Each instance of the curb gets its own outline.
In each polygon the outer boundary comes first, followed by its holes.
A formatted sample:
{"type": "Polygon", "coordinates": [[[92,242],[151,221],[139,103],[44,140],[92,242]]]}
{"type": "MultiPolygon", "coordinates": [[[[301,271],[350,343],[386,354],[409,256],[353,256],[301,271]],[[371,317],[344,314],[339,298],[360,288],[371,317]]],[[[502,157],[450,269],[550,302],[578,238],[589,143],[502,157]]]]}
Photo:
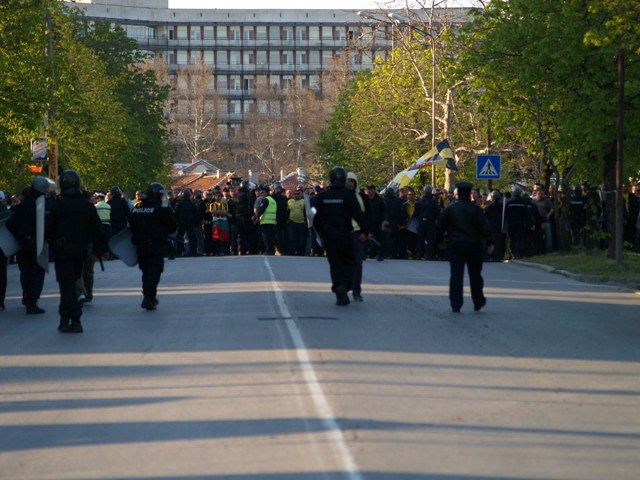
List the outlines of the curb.
{"type": "Polygon", "coordinates": [[[544,264],[535,263],[518,260],[511,260],[510,263],[515,263],[521,265],[540,269],[550,273],[557,274],[578,281],[586,283],[603,284],[617,286],[626,290],[634,292],[640,295],[640,278],[634,279],[626,279],[619,277],[604,276],[596,275],[576,274],[568,271],[555,268],[555,267],[544,264]]]}

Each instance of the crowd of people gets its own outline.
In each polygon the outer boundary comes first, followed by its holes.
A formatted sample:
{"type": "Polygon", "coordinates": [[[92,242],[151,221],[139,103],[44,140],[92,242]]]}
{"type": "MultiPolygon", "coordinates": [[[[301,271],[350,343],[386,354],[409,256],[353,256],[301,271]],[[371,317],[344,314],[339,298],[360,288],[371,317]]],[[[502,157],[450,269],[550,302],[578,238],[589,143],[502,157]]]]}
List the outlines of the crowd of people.
{"type": "MultiPolygon", "coordinates": [[[[154,198],[166,207],[176,225],[173,235],[167,223],[167,237],[159,254],[163,258],[227,255],[272,255],[327,256],[326,247],[318,238],[318,229],[308,219],[310,208],[332,187],[298,185],[295,189],[287,190],[278,181],[269,186],[243,181],[203,190],[162,191],[162,198],[154,198]]],[[[480,207],[490,228],[493,247],[491,254],[484,252],[484,261],[500,262],[554,251],[558,244],[556,217],[565,209],[568,216],[567,233],[572,244],[592,248],[604,248],[607,230],[604,199],[600,189],[585,184],[575,187],[570,196],[536,183],[530,192],[517,185],[505,193],[495,190],[486,194],[471,185],[467,200],[480,207]]],[[[363,213],[362,223],[354,221],[349,229],[360,240],[354,243],[355,257],[361,272],[361,263],[365,258],[376,259],[448,260],[448,251],[437,238],[438,225],[443,211],[458,200],[458,193],[428,186],[418,189],[411,187],[378,189],[375,185],[358,186],[356,174],[345,171],[345,187],[356,192],[356,199],[363,213]],[[359,238],[365,232],[366,239],[359,238]]],[[[9,198],[0,190],[0,219],[14,213],[7,225],[23,247],[16,260],[20,265],[23,300],[28,315],[44,312],[37,304],[44,276],[35,256],[36,227],[33,221],[36,200],[40,195],[55,201],[56,194],[35,180],[31,186],[9,198]]],[[[131,200],[118,186],[106,191],[82,192],[83,198],[94,205],[104,243],[133,223],[133,216],[150,194],[139,189],[131,200]]],[[[624,240],[635,252],[640,252],[639,185],[624,189],[625,221],[624,240]]],[[[83,276],[86,280],[76,285],[80,303],[92,301],[92,262],[86,260],[83,276]]],[[[4,310],[4,297],[6,289],[6,264],[11,261],[0,248],[0,310],[4,310]]],[[[157,304],[153,286],[142,306],[149,309],[157,304]]],[[[353,300],[362,300],[357,282],[353,300]]],[[[113,259],[117,256],[105,248],[105,259],[113,259]]],[[[154,279],[161,271],[156,256],[154,279]]],[[[74,192],[80,188],[73,183],[74,192]]],[[[344,295],[338,301],[345,303],[344,295]]]]}

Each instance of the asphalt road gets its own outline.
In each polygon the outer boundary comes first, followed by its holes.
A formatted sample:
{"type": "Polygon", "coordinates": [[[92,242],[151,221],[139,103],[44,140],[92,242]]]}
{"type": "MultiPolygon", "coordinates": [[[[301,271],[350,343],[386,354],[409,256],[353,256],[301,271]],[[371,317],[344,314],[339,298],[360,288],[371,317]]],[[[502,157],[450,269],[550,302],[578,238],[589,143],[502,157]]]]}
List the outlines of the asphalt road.
{"type": "Polygon", "coordinates": [[[26,316],[21,303],[17,268],[10,265],[7,310],[0,313],[0,479],[231,479],[235,480],[284,479],[408,480],[429,479],[639,479],[640,473],[640,295],[611,286],[590,285],[519,264],[488,264],[484,270],[488,307],[475,313],[467,292],[461,314],[451,314],[448,302],[448,263],[395,261],[365,262],[363,303],[338,308],[329,289],[328,264],[324,258],[254,257],[180,259],[166,263],[157,312],[141,311],[140,272],[119,262],[107,262],[105,273],[96,269],[95,300],[84,308],[84,334],[63,336],[56,331],[58,295],[53,273],[48,275],[42,300],[46,315],[26,316]]]}

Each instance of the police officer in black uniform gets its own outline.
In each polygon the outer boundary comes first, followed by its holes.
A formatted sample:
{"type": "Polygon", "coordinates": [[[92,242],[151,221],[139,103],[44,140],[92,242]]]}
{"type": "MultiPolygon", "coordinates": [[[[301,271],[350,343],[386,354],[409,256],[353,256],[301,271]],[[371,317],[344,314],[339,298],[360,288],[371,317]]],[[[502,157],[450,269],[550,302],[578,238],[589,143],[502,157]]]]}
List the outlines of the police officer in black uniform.
{"type": "Polygon", "coordinates": [[[448,245],[448,254],[451,272],[449,290],[449,295],[452,311],[458,314],[463,304],[463,284],[464,268],[466,263],[469,275],[471,292],[475,312],[486,306],[486,299],[483,294],[483,279],[481,274],[484,254],[484,246],[487,245],[489,254],[493,253],[493,245],[490,227],[485,217],[481,207],[470,199],[471,191],[473,186],[469,183],[462,182],[457,184],[458,200],[446,208],[440,216],[437,229],[437,241],[442,244],[446,233],[448,245]]]}
{"type": "Polygon", "coordinates": [[[82,308],[76,293],[76,282],[82,275],[84,263],[91,249],[96,256],[103,256],[108,250],[107,244],[96,208],[86,197],[81,189],[79,174],[72,169],[63,171],[58,180],[60,193],[51,206],[50,213],[47,219],[47,232],[54,255],[56,278],[59,285],[60,295],[59,313],[60,317],[59,331],[63,333],[82,333],[83,329],[80,320],[82,313],[82,308]]]}
{"type": "MultiPolygon", "coordinates": [[[[49,186],[49,181],[45,177],[39,176],[33,180],[32,185],[23,191],[24,197],[22,202],[11,208],[12,216],[7,222],[7,227],[16,239],[20,246],[20,250],[17,254],[17,260],[20,272],[20,279],[22,290],[22,301],[28,315],[45,313],[44,309],[40,308],[37,304],[43,288],[46,271],[39,265],[37,260],[38,256],[36,240],[36,202],[39,197],[47,193],[49,186]]],[[[48,205],[48,198],[44,204],[48,205]]],[[[44,210],[49,210],[46,205],[44,210]]]]}
{"type": "Polygon", "coordinates": [[[352,220],[355,220],[360,227],[360,241],[364,242],[368,241],[368,223],[355,195],[355,192],[346,188],[347,172],[341,167],[334,167],[330,173],[330,188],[317,195],[312,201],[312,205],[317,211],[314,218],[314,226],[318,231],[322,239],[330,266],[330,271],[332,283],[332,290],[336,295],[337,305],[349,305],[348,291],[352,289],[352,279],[356,265],[352,234],[352,220]]]}
{"type": "Polygon", "coordinates": [[[164,254],[168,236],[176,231],[177,226],[172,209],[162,204],[165,197],[165,188],[161,183],[153,182],[148,186],[141,205],[132,209],[130,219],[130,226],[133,236],[133,242],[136,247],[139,267],[142,272],[143,301],[140,307],[147,310],[155,310],[158,303],[157,297],[157,289],[164,267],[164,254]]]}

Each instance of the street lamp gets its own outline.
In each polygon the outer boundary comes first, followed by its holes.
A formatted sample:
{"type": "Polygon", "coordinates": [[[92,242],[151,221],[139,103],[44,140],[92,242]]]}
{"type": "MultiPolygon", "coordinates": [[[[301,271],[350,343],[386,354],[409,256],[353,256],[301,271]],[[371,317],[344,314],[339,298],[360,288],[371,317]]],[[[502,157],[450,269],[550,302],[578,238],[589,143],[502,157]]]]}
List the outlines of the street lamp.
{"type": "MultiPolygon", "coordinates": [[[[435,47],[435,38],[433,34],[417,27],[411,23],[409,19],[394,12],[391,12],[387,15],[394,24],[407,26],[420,34],[427,36],[430,40],[431,51],[432,59],[431,108],[432,123],[431,127],[431,145],[433,149],[436,144],[436,71],[437,65],[435,47]]],[[[436,183],[436,174],[435,165],[432,164],[432,181],[431,185],[435,187],[436,183]]]]}

